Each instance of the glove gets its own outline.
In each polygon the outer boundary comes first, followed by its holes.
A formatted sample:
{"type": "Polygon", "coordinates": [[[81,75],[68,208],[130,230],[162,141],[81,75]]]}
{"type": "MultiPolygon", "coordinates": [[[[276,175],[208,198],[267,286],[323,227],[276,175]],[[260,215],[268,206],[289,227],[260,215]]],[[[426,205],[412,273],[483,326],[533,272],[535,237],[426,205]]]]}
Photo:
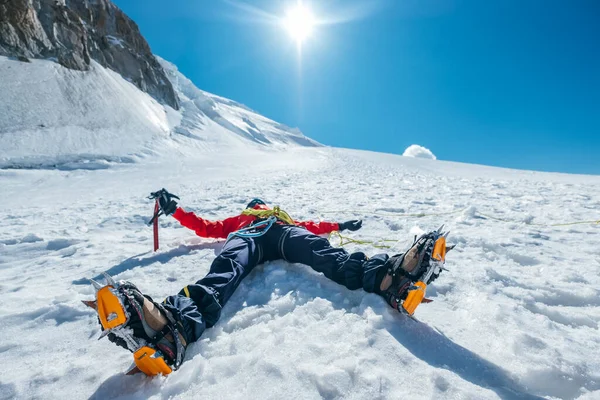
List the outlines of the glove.
{"type": "Polygon", "coordinates": [[[352,231],[356,231],[362,227],[362,220],[350,220],[352,221],[347,221],[342,223],[338,223],[339,232],[340,231],[348,230],[352,231]]]}
{"type": "Polygon", "coordinates": [[[168,192],[168,191],[164,188],[156,192],[152,192],[149,198],[152,199],[158,199],[160,210],[166,215],[171,215],[176,211],[177,207],[177,202],[172,198],[179,199],[179,197],[168,192]]]}

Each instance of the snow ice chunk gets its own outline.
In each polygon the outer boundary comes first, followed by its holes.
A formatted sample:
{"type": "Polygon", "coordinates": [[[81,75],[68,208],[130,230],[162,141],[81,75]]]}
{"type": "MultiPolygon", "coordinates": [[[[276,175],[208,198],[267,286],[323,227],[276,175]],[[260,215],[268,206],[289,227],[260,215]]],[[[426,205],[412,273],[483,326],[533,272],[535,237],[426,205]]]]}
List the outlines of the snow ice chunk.
{"type": "Polygon", "coordinates": [[[468,206],[463,212],[463,216],[465,219],[469,219],[474,218],[477,216],[477,208],[473,206],[468,206]]]}
{"type": "Polygon", "coordinates": [[[28,234],[21,239],[21,243],[33,243],[43,241],[43,239],[35,234],[31,233],[29,234],[28,234]]]}

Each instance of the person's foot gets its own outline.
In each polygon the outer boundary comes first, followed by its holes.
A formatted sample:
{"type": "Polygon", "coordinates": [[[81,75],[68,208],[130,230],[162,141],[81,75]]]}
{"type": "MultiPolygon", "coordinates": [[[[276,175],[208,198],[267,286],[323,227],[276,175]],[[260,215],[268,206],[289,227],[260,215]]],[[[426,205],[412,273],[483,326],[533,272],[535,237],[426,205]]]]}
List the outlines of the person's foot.
{"type": "Polygon", "coordinates": [[[84,304],[96,309],[103,330],[101,337],[108,336],[109,340],[134,353],[134,359],[137,369],[149,375],[166,374],[178,368],[183,359],[187,344],[182,334],[183,330],[180,323],[174,320],[170,312],[147,296],[143,295],[136,286],[129,282],[121,281],[117,283],[110,276],[106,275],[107,285],[103,286],[93,280],[92,283],[96,290],[96,301],[84,301],[84,304]]]}
{"type": "Polygon", "coordinates": [[[382,279],[379,287],[380,293],[392,308],[401,311],[400,309],[402,302],[406,299],[409,289],[413,284],[412,279],[405,275],[404,270],[400,267],[402,263],[404,254],[399,254],[391,257],[386,263],[386,272],[382,279]]]}
{"type": "Polygon", "coordinates": [[[426,286],[435,280],[441,273],[445,261],[447,233],[442,233],[441,229],[428,233],[415,240],[413,244],[405,253],[395,255],[389,258],[384,267],[385,273],[381,279],[379,287],[379,293],[394,309],[412,314],[418,305],[424,298],[426,286]],[[410,300],[410,308],[403,307],[409,295],[414,296],[410,300]],[[412,291],[419,291],[419,295],[413,295],[412,291]]]}

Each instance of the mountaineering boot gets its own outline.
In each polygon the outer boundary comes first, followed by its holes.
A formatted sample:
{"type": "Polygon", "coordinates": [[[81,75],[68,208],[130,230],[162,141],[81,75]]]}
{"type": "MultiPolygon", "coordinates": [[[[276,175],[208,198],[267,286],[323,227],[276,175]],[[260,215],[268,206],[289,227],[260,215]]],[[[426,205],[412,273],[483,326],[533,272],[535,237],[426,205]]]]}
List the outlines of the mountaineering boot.
{"type": "Polygon", "coordinates": [[[395,309],[411,316],[421,302],[426,303],[432,301],[425,298],[426,287],[439,276],[444,267],[446,253],[454,247],[446,247],[446,239],[448,232],[442,233],[443,226],[437,230],[427,233],[415,240],[412,246],[404,253],[395,255],[389,258],[385,265],[385,273],[381,279],[379,287],[379,294],[395,309]]]}
{"type": "Polygon", "coordinates": [[[399,254],[392,257],[387,261],[385,266],[387,267],[386,272],[380,284],[380,294],[392,308],[398,310],[408,293],[408,289],[412,286],[412,280],[408,278],[400,271],[397,270],[399,265],[398,258],[402,259],[403,254],[399,254]]]}
{"type": "Polygon", "coordinates": [[[108,336],[109,340],[134,353],[134,360],[135,364],[128,374],[140,371],[151,377],[160,373],[165,375],[178,368],[183,360],[187,343],[182,334],[183,330],[180,322],[175,320],[170,312],[147,296],[143,295],[136,286],[129,282],[121,281],[117,283],[109,276],[105,274],[108,283],[104,286],[92,280],[92,284],[96,290],[96,301],[83,301],[88,306],[94,308],[97,312],[103,331],[100,337],[108,336]]]}

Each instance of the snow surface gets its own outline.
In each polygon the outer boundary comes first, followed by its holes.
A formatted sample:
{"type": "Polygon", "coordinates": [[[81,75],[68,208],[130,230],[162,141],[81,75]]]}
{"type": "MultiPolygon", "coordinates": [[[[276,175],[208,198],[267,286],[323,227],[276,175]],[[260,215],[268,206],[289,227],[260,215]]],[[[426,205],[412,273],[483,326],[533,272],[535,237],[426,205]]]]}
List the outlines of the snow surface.
{"type": "MultiPolygon", "coordinates": [[[[600,398],[600,274],[599,225],[586,224],[558,227],[532,225],[599,218],[600,177],[525,172],[330,148],[291,148],[284,152],[224,150],[193,157],[115,165],[103,170],[0,170],[3,204],[0,210],[0,366],[0,398],[118,398],[295,399],[344,398],[429,399],[446,398],[467,399],[600,398]],[[297,219],[344,220],[357,217],[364,218],[364,228],[348,236],[365,240],[394,239],[392,252],[405,249],[414,233],[447,224],[457,248],[448,255],[448,270],[431,286],[428,294],[435,302],[419,307],[416,322],[397,313],[375,294],[347,290],[304,266],[278,261],[259,266],[245,280],[224,309],[222,319],[197,342],[190,345],[182,368],[168,377],[123,376],[132,355],[104,339],[97,341],[100,330],[95,314],[79,302],[94,295],[86,279],[107,271],[119,279],[130,280],[158,300],[203,276],[223,242],[199,238],[170,218],[161,218],[161,251],[152,254],[151,228],[147,226],[153,205],[143,197],[162,186],[181,196],[184,207],[212,220],[238,214],[250,198],[257,196],[281,206],[297,219]],[[444,213],[440,216],[402,217],[400,213],[444,213]],[[501,223],[482,214],[515,221],[501,223]]],[[[381,252],[368,245],[347,245],[349,251],[381,252]]]]}
{"type": "Polygon", "coordinates": [[[436,160],[436,156],[428,149],[424,147],[419,145],[413,144],[405,149],[404,153],[402,155],[406,157],[421,158],[436,160]]]}
{"type": "MultiPolygon", "coordinates": [[[[66,70],[52,62],[35,60],[30,65],[0,57],[0,187],[3,193],[0,226],[0,399],[124,398],[289,399],[499,399],[600,399],[600,251],[598,244],[599,224],[552,225],[557,223],[600,219],[600,177],[519,171],[325,147],[234,102],[197,89],[170,64],[163,62],[183,102],[180,112],[163,107],[117,75],[95,64],[89,73],[66,70]],[[94,312],[80,303],[95,293],[87,281],[105,271],[119,279],[130,280],[158,300],[203,277],[224,242],[199,238],[170,218],[161,218],[161,250],[153,254],[151,228],[147,226],[154,205],[144,197],[163,186],[182,197],[181,205],[211,220],[238,214],[253,196],[282,207],[297,219],[364,220],[363,229],[347,236],[369,241],[392,240],[390,252],[403,252],[416,234],[445,223],[457,248],[448,254],[448,269],[427,291],[434,302],[417,308],[418,323],[395,312],[377,295],[345,289],[305,266],[278,261],[258,266],[244,281],[224,309],[221,320],[197,342],[190,345],[182,369],[166,377],[124,376],[132,355],[104,339],[97,342],[100,328],[94,312]]],[[[346,245],[348,251],[381,252],[370,245],[346,245]]]]}

